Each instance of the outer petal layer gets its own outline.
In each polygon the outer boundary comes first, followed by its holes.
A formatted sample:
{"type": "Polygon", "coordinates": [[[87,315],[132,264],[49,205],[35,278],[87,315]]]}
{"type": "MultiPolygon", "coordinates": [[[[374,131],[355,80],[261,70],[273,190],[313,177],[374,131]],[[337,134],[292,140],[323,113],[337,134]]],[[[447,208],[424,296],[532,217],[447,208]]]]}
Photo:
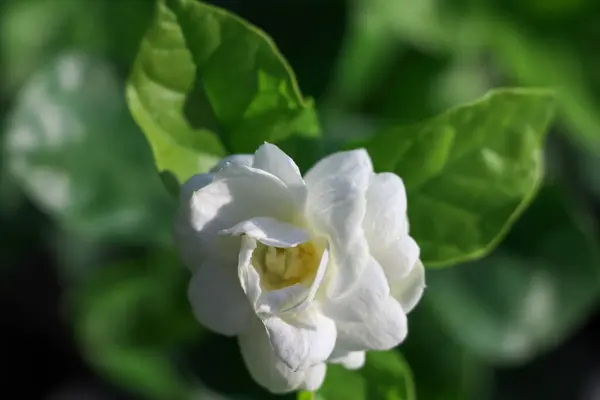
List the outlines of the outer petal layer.
{"type": "Polygon", "coordinates": [[[368,250],[362,229],[362,222],[365,214],[366,204],[365,196],[369,182],[370,177],[373,173],[371,161],[365,149],[338,153],[325,158],[315,165],[306,175],[305,180],[308,190],[308,194],[306,210],[308,222],[314,230],[328,239],[330,247],[330,259],[338,271],[332,272],[327,294],[331,297],[337,297],[348,291],[355,284],[362,273],[368,258],[368,250]]]}
{"type": "Polygon", "coordinates": [[[298,167],[292,159],[275,145],[269,143],[265,143],[256,151],[253,163],[253,167],[266,171],[276,176],[284,182],[293,193],[295,198],[299,204],[303,205],[306,197],[306,189],[305,184],[298,167]]]}
{"type": "Polygon", "coordinates": [[[216,261],[208,261],[195,271],[188,288],[188,295],[195,317],[206,327],[218,333],[229,336],[238,334],[245,331],[253,314],[250,304],[239,283],[235,264],[229,264],[216,261]]]}
{"type": "Polygon", "coordinates": [[[408,229],[406,216],[407,208],[406,194],[403,182],[398,176],[392,173],[379,173],[371,176],[367,193],[367,203],[365,217],[363,223],[363,228],[368,241],[371,248],[386,247],[389,243],[406,234],[408,229]]]}
{"type": "Polygon", "coordinates": [[[406,316],[401,306],[395,299],[390,296],[386,300],[380,311],[373,315],[362,323],[344,322],[337,322],[338,336],[336,345],[347,351],[380,350],[388,350],[400,344],[405,338],[407,334],[407,321],[406,316]]]}
{"type": "Polygon", "coordinates": [[[236,155],[231,155],[224,158],[220,160],[216,166],[211,169],[211,173],[217,172],[231,165],[239,165],[252,166],[254,159],[254,155],[250,154],[234,154],[236,155]]]}
{"type": "Polygon", "coordinates": [[[328,358],[334,347],[336,339],[336,327],[333,321],[317,312],[312,312],[313,327],[305,327],[293,321],[287,321],[274,316],[263,321],[267,330],[270,342],[275,352],[284,363],[293,370],[306,369],[323,362],[328,358]]]}
{"type": "Polygon", "coordinates": [[[417,261],[408,275],[397,281],[391,281],[391,292],[393,296],[401,305],[405,313],[409,314],[417,304],[421,298],[425,289],[425,270],[423,264],[419,261],[417,261]]]}
{"type": "Polygon", "coordinates": [[[319,389],[323,383],[325,378],[326,372],[326,363],[320,363],[308,369],[306,372],[304,384],[302,386],[303,389],[309,391],[315,391],[319,389]]]}
{"type": "Polygon", "coordinates": [[[334,358],[330,358],[328,361],[332,363],[339,364],[350,370],[360,369],[364,365],[366,358],[365,351],[354,351],[352,352],[348,352],[334,358]]]}
{"type": "Polygon", "coordinates": [[[273,217],[284,221],[292,219],[294,214],[294,204],[291,193],[283,183],[273,175],[238,165],[232,165],[213,176],[208,184],[209,179],[196,177],[198,189],[194,190],[186,184],[183,189],[179,214],[174,230],[175,240],[184,263],[193,270],[205,258],[224,258],[230,260],[235,260],[240,239],[236,238],[219,236],[219,232],[233,226],[242,221],[259,216],[273,217]]]}
{"type": "Polygon", "coordinates": [[[336,321],[357,322],[362,322],[367,320],[375,313],[379,311],[383,303],[390,296],[390,288],[382,267],[377,262],[373,257],[370,257],[363,272],[360,276],[357,282],[350,291],[340,297],[323,299],[323,310],[325,314],[336,321]]]}
{"type": "Polygon", "coordinates": [[[289,368],[277,355],[274,351],[271,345],[265,328],[261,321],[255,318],[251,325],[251,329],[246,333],[239,336],[238,339],[243,359],[253,379],[261,385],[273,393],[283,393],[294,390],[304,383],[306,371],[303,370],[295,371],[289,368]]]}
{"type": "Polygon", "coordinates": [[[380,246],[372,250],[372,254],[378,261],[382,267],[389,281],[397,281],[402,279],[409,274],[415,265],[419,260],[420,250],[416,242],[409,235],[404,235],[384,246],[380,246]]]}

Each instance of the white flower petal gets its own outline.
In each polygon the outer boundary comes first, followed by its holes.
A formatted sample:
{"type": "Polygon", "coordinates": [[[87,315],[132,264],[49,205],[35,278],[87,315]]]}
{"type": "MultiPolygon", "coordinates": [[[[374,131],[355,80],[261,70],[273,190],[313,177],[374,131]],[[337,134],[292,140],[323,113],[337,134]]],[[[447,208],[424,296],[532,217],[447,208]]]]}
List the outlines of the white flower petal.
{"type": "Polygon", "coordinates": [[[406,214],[407,208],[407,204],[405,188],[403,182],[396,174],[389,173],[372,174],[367,193],[367,203],[365,217],[363,221],[363,228],[371,249],[376,249],[380,247],[386,247],[389,243],[406,234],[408,226],[406,214]]]}
{"type": "Polygon", "coordinates": [[[420,249],[412,237],[404,235],[393,241],[389,242],[387,246],[380,246],[376,248],[371,248],[371,253],[377,260],[383,268],[389,282],[400,280],[407,276],[412,270],[414,266],[419,259],[420,253],[420,249]]]}
{"type": "Polygon", "coordinates": [[[259,147],[254,156],[253,167],[266,171],[280,178],[290,189],[294,191],[294,197],[298,199],[299,203],[303,205],[306,195],[306,189],[305,184],[298,167],[292,159],[275,145],[269,143],[265,143],[259,147]]]}
{"type": "Polygon", "coordinates": [[[260,277],[257,271],[252,267],[251,262],[252,255],[257,245],[256,240],[247,236],[243,236],[241,242],[238,263],[238,275],[241,286],[255,311],[256,311],[259,300],[262,293],[262,289],[260,285],[260,277]]]}
{"type": "Polygon", "coordinates": [[[278,221],[272,218],[266,217],[257,217],[249,220],[243,221],[231,228],[221,231],[221,234],[234,235],[236,236],[245,234],[268,246],[284,248],[294,247],[302,243],[307,242],[310,238],[309,234],[304,230],[297,228],[292,225],[278,221]]]}
{"type": "Polygon", "coordinates": [[[238,337],[241,353],[244,361],[253,379],[271,392],[276,394],[288,392],[296,389],[305,382],[307,372],[303,370],[295,371],[288,367],[277,355],[270,344],[266,329],[262,323],[258,318],[254,318],[251,325],[251,329],[238,337]]]}
{"type": "Polygon", "coordinates": [[[355,351],[351,352],[347,352],[341,355],[334,358],[330,357],[328,362],[336,364],[340,364],[347,369],[352,370],[360,369],[364,365],[366,357],[365,351],[355,351]]]}
{"type": "Polygon", "coordinates": [[[310,368],[306,371],[305,380],[301,387],[305,390],[313,392],[319,389],[322,385],[324,381],[326,373],[326,363],[320,363],[310,368]]]}
{"type": "Polygon", "coordinates": [[[195,271],[188,287],[188,296],[195,316],[201,324],[218,333],[229,336],[239,334],[248,328],[248,324],[253,315],[250,305],[239,283],[237,276],[235,264],[228,264],[216,261],[206,261],[195,271]]]}
{"type": "Polygon", "coordinates": [[[179,200],[179,208],[176,213],[174,226],[173,227],[177,245],[179,249],[179,257],[184,264],[193,271],[201,265],[205,256],[204,249],[197,245],[196,233],[190,224],[191,218],[191,209],[189,205],[194,192],[199,190],[211,183],[214,177],[209,174],[199,174],[191,177],[180,187],[179,200]]]}
{"type": "Polygon", "coordinates": [[[318,163],[307,173],[305,180],[308,190],[306,209],[306,214],[311,227],[328,239],[330,247],[330,256],[340,271],[332,275],[333,279],[328,288],[329,293],[333,297],[339,296],[349,290],[359,277],[367,261],[368,251],[362,228],[362,221],[364,217],[366,208],[366,194],[370,177],[373,173],[371,161],[365,149],[346,152],[339,152],[325,158],[318,163]]]}
{"type": "Polygon", "coordinates": [[[414,266],[408,275],[397,281],[390,281],[392,295],[401,305],[405,313],[407,314],[412,311],[422,297],[425,287],[425,270],[423,265],[419,259],[414,266]]]}
{"type": "Polygon", "coordinates": [[[323,362],[328,358],[334,347],[336,339],[336,326],[334,322],[317,311],[311,310],[310,313],[314,328],[305,326],[301,324],[295,324],[293,320],[285,320],[278,317],[274,317],[268,318],[263,321],[267,330],[270,342],[275,352],[284,363],[293,370],[305,369],[323,362]]]}
{"type": "Polygon", "coordinates": [[[336,322],[338,333],[336,346],[351,351],[376,350],[388,350],[400,344],[405,338],[407,334],[407,321],[406,316],[401,306],[395,299],[390,296],[386,300],[384,304],[378,312],[370,316],[371,317],[362,323],[352,322],[336,322]]]}
{"type": "MultiPolygon", "coordinates": [[[[237,173],[238,166],[232,166],[225,171],[234,170],[229,177],[215,174],[213,182],[193,192],[187,200],[183,200],[180,206],[179,214],[174,230],[175,241],[183,262],[193,270],[206,257],[215,258],[219,257],[231,260],[236,259],[239,238],[219,236],[219,232],[233,226],[242,221],[259,216],[268,216],[284,221],[293,219],[294,213],[294,203],[290,192],[278,178],[266,173],[247,170],[242,173],[237,173]]],[[[190,193],[187,188],[184,193],[190,193]]]]}
{"type": "MultiPolygon", "coordinates": [[[[322,256],[317,272],[310,288],[309,293],[304,306],[301,310],[306,309],[306,304],[310,304],[310,303],[315,297],[325,277],[327,270],[329,262],[329,250],[325,249],[322,256]]],[[[300,309],[295,310],[300,312],[300,309]]]]}
{"type": "Polygon", "coordinates": [[[211,173],[217,172],[232,165],[239,165],[252,166],[254,159],[254,154],[234,154],[236,155],[231,155],[224,158],[219,161],[217,165],[210,170],[211,173]]]}
{"type": "Polygon", "coordinates": [[[357,282],[350,291],[339,297],[332,298],[324,297],[322,307],[325,314],[336,321],[362,322],[368,320],[373,314],[377,313],[389,296],[390,294],[390,288],[382,267],[377,262],[377,261],[371,256],[357,282]]]}

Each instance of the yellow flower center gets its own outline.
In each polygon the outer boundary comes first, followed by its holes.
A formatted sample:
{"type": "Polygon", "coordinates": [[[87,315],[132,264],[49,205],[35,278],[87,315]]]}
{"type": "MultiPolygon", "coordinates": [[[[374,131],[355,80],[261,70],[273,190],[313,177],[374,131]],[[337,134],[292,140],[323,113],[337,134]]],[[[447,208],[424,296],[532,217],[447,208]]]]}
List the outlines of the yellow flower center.
{"type": "Polygon", "coordinates": [[[265,290],[274,290],[284,288],[293,285],[297,283],[301,283],[309,285],[315,277],[324,251],[324,247],[316,245],[312,242],[306,242],[295,247],[287,248],[282,248],[272,247],[259,243],[252,256],[252,265],[257,270],[261,277],[261,284],[265,290]]]}

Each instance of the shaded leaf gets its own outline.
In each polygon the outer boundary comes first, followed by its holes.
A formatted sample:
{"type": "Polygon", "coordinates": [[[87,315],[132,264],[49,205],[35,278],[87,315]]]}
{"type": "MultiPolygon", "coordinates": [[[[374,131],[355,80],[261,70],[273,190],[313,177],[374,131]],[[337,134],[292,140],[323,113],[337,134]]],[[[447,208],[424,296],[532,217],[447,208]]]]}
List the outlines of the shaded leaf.
{"type": "Polygon", "coordinates": [[[554,186],[544,189],[536,201],[515,227],[503,245],[488,258],[443,271],[431,271],[428,275],[428,298],[442,321],[454,339],[472,352],[492,362],[509,363],[525,362],[540,353],[554,346],[583,322],[600,298],[600,270],[597,249],[583,230],[573,220],[568,210],[568,204],[554,186]]]}

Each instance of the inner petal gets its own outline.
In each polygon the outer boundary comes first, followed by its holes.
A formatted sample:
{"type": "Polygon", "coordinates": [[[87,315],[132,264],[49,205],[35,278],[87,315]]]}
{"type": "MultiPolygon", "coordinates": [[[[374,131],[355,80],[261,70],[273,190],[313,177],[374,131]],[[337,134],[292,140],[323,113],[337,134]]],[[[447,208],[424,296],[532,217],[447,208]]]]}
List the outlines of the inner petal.
{"type": "Polygon", "coordinates": [[[324,250],[325,246],[317,241],[308,241],[293,247],[284,248],[271,246],[259,243],[253,253],[251,263],[254,268],[260,275],[261,286],[263,290],[276,290],[291,286],[299,283],[308,286],[313,282],[317,274],[324,250]]]}

